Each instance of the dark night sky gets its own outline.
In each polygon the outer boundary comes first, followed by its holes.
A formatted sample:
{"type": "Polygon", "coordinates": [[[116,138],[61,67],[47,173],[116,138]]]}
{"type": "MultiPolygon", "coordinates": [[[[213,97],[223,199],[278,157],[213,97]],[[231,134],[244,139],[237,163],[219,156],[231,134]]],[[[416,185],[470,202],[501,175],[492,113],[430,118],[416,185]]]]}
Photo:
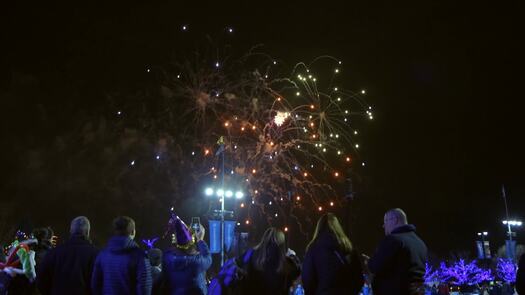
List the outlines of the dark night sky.
{"type": "MultiPolygon", "coordinates": [[[[433,251],[440,253],[456,249],[473,250],[472,241],[477,230],[489,230],[495,243],[501,244],[504,230],[500,224],[504,211],[500,190],[501,184],[507,185],[512,214],[523,219],[525,186],[522,108],[521,69],[523,54],[517,47],[522,36],[519,11],[522,5],[517,1],[501,1],[491,6],[482,3],[460,4],[455,1],[373,4],[364,1],[332,3],[325,1],[279,3],[245,1],[240,4],[171,1],[174,4],[106,4],[86,6],[39,4],[35,6],[13,6],[7,8],[2,41],[7,67],[2,69],[2,89],[8,91],[13,76],[21,73],[38,77],[51,94],[58,81],[90,91],[95,95],[132,84],[147,64],[162,63],[178,45],[176,37],[182,24],[189,24],[192,31],[217,34],[230,24],[236,31],[233,42],[246,46],[262,43],[267,52],[289,63],[308,60],[325,53],[343,59],[349,86],[367,89],[369,102],[375,107],[375,121],[364,129],[363,152],[368,164],[364,174],[364,190],[355,203],[355,238],[369,251],[382,235],[382,214],[386,208],[403,207],[433,251]]],[[[13,116],[4,115],[2,130],[13,135],[25,124],[13,116]]],[[[46,103],[59,105],[68,98],[48,96],[46,103]]]]}

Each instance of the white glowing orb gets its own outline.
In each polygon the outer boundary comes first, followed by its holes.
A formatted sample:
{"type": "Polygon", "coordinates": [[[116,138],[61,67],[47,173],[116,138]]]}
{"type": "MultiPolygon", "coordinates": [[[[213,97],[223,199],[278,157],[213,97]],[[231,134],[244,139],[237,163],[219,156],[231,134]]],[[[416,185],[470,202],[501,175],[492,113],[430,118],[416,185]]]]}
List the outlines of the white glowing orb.
{"type": "Polygon", "coordinates": [[[277,126],[281,126],[289,116],[289,113],[287,112],[282,112],[278,111],[274,119],[274,121],[277,126]]]}

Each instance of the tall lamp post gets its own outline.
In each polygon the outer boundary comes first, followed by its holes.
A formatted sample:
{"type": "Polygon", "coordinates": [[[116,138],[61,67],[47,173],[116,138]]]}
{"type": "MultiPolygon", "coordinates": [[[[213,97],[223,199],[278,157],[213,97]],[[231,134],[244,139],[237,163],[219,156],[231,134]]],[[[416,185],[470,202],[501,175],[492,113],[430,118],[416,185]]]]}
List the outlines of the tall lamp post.
{"type": "Polygon", "coordinates": [[[507,231],[508,236],[507,255],[513,260],[515,260],[515,246],[514,248],[515,241],[512,240],[512,236],[516,233],[512,232],[512,227],[518,227],[522,226],[522,222],[517,220],[503,220],[502,223],[507,226],[508,232],[507,231]]]}

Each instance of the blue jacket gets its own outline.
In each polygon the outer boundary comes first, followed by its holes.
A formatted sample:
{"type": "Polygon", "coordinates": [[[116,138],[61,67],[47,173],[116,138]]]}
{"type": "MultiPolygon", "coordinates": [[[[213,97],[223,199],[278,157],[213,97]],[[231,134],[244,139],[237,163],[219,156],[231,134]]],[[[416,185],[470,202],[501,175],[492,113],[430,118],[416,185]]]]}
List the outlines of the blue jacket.
{"type": "Polygon", "coordinates": [[[176,295],[207,295],[206,276],[206,271],[211,266],[212,258],[207,244],[203,241],[198,241],[197,243],[198,255],[187,255],[176,249],[170,249],[165,252],[163,256],[163,274],[165,287],[169,291],[165,294],[176,295]]]}
{"type": "Polygon", "coordinates": [[[126,236],[115,236],[110,239],[106,248],[100,252],[95,262],[91,283],[92,289],[94,295],[125,295],[129,294],[142,295],[150,295],[152,286],[151,267],[149,261],[144,253],[132,239],[126,236]]]}
{"type": "Polygon", "coordinates": [[[306,295],[313,294],[319,295],[338,294],[358,294],[362,287],[364,282],[362,267],[356,250],[351,253],[344,253],[340,251],[336,240],[331,234],[321,234],[317,240],[307,251],[303,262],[302,273],[302,281],[306,295]]]}
{"type": "Polygon", "coordinates": [[[373,256],[368,263],[369,270],[375,275],[372,284],[373,293],[377,295],[390,294],[388,295],[407,294],[411,294],[414,288],[418,288],[424,281],[423,277],[425,273],[425,263],[427,259],[427,248],[424,242],[415,234],[415,226],[409,224],[397,228],[384,238],[373,256]]]}

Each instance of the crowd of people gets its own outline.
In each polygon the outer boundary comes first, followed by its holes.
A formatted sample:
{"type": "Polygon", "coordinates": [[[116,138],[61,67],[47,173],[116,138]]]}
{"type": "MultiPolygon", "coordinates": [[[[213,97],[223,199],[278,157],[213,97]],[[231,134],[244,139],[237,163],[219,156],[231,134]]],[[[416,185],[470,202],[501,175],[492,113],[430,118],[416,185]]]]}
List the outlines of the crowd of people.
{"type": "Polygon", "coordinates": [[[144,294],[198,295],[205,294],[290,294],[291,288],[299,282],[302,287],[297,289],[305,294],[361,294],[364,285],[371,285],[373,294],[425,294],[424,279],[427,250],[425,244],[417,235],[414,225],[409,224],[405,213],[400,209],[392,209],[385,213],[383,226],[386,234],[371,257],[361,254],[344,231],[336,216],[330,213],[323,215],[318,221],[312,240],[308,243],[302,263],[293,250],[287,248],[284,231],[272,227],[267,229],[258,244],[239,257],[228,262],[210,284],[206,274],[212,263],[212,257],[205,240],[205,230],[202,225],[196,230],[191,229],[177,216],[172,216],[169,224],[172,235],[171,246],[163,252],[155,247],[144,252],[134,240],[136,233],[134,219],[124,216],[116,217],[112,224],[113,236],[109,239],[105,248],[99,250],[90,241],[90,221],[83,215],[72,220],[70,228],[70,239],[54,248],[51,229],[40,229],[34,233],[35,239],[23,240],[12,245],[7,256],[0,258],[0,294],[40,294],[44,295],[73,294],[103,294],[107,295],[144,294]]]}

